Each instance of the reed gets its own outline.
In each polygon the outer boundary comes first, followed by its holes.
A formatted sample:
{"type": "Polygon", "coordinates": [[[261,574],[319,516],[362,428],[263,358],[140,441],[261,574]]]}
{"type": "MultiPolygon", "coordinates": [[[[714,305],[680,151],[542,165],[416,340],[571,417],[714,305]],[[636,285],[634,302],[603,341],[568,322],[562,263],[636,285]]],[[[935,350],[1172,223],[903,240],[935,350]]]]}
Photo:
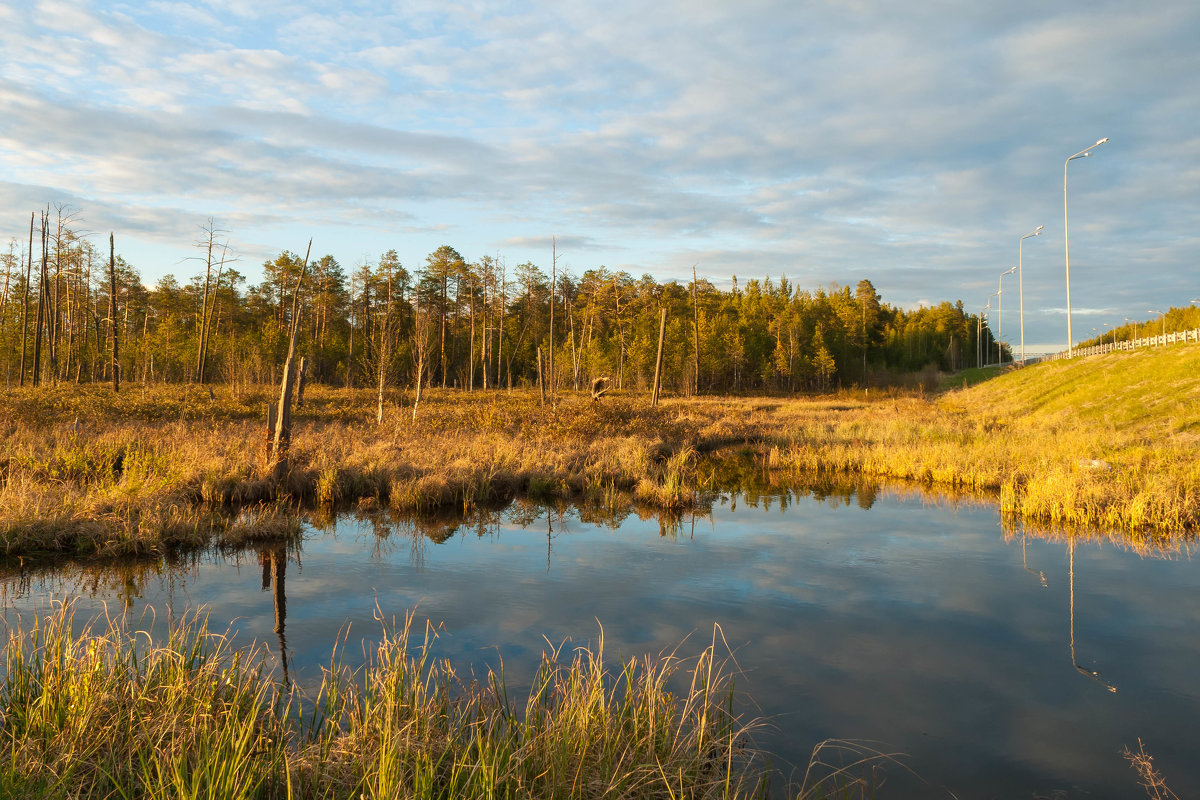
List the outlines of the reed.
{"type": "Polygon", "coordinates": [[[436,629],[415,629],[413,615],[387,626],[369,662],[357,672],[342,667],[337,653],[312,697],[275,683],[260,650],[235,650],[227,636],[211,634],[204,619],[193,617],[172,625],[165,645],[153,646],[119,619],[76,631],[69,605],[11,634],[4,647],[4,674],[0,694],[0,794],[19,797],[132,798],[218,797],[222,798],[503,797],[740,798],[760,795],[767,786],[746,738],[752,729],[732,712],[732,676],[718,656],[719,637],[698,656],[633,659],[608,667],[602,635],[592,648],[546,650],[526,698],[510,698],[502,670],[490,672],[484,681],[464,680],[449,662],[435,657],[436,629]]]}

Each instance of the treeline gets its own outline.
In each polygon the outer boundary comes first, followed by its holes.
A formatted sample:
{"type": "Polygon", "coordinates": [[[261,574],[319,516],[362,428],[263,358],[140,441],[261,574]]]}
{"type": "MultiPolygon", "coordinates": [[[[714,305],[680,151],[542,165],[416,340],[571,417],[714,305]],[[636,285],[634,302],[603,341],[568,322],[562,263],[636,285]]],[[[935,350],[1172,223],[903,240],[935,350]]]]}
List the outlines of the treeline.
{"type": "Polygon", "coordinates": [[[544,374],[560,388],[583,388],[602,375],[616,388],[648,388],[654,377],[661,310],[666,309],[663,386],[679,393],[773,390],[818,392],[846,385],[888,381],[929,367],[949,372],[1001,357],[986,321],[963,311],[962,301],[909,311],[884,303],[868,279],[849,285],[803,290],[784,278],[744,281],[722,291],[705,278],[664,282],[598,266],[578,274],[526,262],[512,267],[489,255],[470,262],[449,245],[439,248],[418,265],[402,265],[394,249],[348,272],[332,254],[310,260],[287,251],[262,265],[263,281],[252,286],[240,272],[225,233],[209,224],[197,245],[196,270],[184,284],[169,274],[147,289],[134,266],[71,231],[70,216],[32,218],[27,242],[14,238],[1,258],[0,355],[7,384],[111,380],[114,335],[119,343],[116,362],[122,381],[258,383],[278,380],[297,292],[300,321],[298,351],[309,359],[308,379],[346,386],[413,385],[419,375],[423,385],[482,389],[535,383],[540,349],[544,374]]]}

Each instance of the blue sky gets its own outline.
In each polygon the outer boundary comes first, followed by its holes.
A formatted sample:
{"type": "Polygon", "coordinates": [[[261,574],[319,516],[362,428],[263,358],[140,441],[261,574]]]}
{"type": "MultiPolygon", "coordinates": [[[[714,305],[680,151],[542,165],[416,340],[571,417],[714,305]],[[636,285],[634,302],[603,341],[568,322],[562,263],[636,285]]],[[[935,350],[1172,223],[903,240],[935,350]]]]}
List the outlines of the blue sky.
{"type": "MultiPolygon", "coordinates": [[[[1200,8],[1193,0],[1150,2],[768,2],[444,3],[164,2],[0,2],[0,235],[22,239],[30,211],[48,204],[70,205],[84,231],[116,233],[118,247],[150,283],[169,271],[185,279],[196,270],[192,245],[209,216],[226,231],[252,281],[262,261],[285,249],[334,254],[348,269],[393,247],[411,269],[443,243],[474,259],[486,254],[549,268],[551,235],[558,238],[561,265],[578,273],[595,266],[690,280],[691,266],[722,287],[737,277],[785,277],[806,289],[871,279],[886,301],[903,306],[960,299],[977,312],[1018,257],[1019,237],[1044,224],[1045,233],[1023,245],[1026,346],[1059,349],[1066,343],[1062,175],[1064,158],[1107,136],[1111,141],[1069,166],[1073,328],[1076,338],[1200,296],[1200,8]]],[[[1018,296],[1015,276],[1004,281],[1005,339],[1015,340],[1018,296]]]]}

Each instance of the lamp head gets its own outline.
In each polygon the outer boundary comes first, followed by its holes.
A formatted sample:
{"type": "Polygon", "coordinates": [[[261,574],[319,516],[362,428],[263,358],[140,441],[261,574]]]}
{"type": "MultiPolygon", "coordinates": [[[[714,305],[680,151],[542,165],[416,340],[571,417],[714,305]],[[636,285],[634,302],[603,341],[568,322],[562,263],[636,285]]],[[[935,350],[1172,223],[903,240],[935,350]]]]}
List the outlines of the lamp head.
{"type": "Polygon", "coordinates": [[[1041,231],[1045,229],[1043,225],[1039,225],[1034,231],[1034,235],[1040,235],[1041,231]]]}
{"type": "Polygon", "coordinates": [[[1096,146],[1106,143],[1110,140],[1109,139],[1108,136],[1097,141],[1096,146]]]}

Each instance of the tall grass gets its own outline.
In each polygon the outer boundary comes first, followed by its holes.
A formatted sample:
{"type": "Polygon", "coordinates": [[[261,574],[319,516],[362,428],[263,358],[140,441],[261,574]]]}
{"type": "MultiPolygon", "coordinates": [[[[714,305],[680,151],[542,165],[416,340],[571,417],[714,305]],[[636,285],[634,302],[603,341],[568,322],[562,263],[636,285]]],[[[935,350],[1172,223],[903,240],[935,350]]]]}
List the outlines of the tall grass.
{"type": "Polygon", "coordinates": [[[447,661],[435,657],[435,629],[415,630],[412,615],[385,631],[367,666],[355,672],[342,667],[336,654],[312,698],[274,682],[260,651],[241,652],[197,617],[172,625],[165,644],[156,647],[115,619],[76,633],[70,606],[36,620],[28,630],[12,632],[3,648],[4,672],[0,695],[0,795],[18,797],[129,798],[494,798],[735,798],[759,795],[767,788],[745,739],[751,730],[732,713],[732,676],[718,657],[718,638],[696,658],[634,658],[608,667],[602,637],[592,649],[547,649],[526,698],[511,698],[501,669],[479,681],[463,679],[447,661]]]}
{"type": "Polygon", "coordinates": [[[252,503],[308,504],[330,513],[337,505],[366,499],[401,511],[468,510],[525,496],[545,501],[576,499],[598,508],[624,498],[672,513],[705,501],[708,457],[717,448],[752,446],[766,454],[766,467],[803,481],[851,476],[898,478],[997,498],[1006,515],[1052,524],[1153,531],[1165,535],[1195,531],[1200,516],[1200,348],[1183,347],[1039,364],[943,394],[853,391],[819,397],[669,399],[653,410],[637,395],[619,395],[600,402],[568,394],[558,405],[541,407],[534,393],[429,391],[417,419],[401,411],[402,393],[385,406],[385,423],[376,425],[374,393],[313,387],[295,416],[289,472],[277,476],[263,464],[262,397],[218,389],[215,400],[197,387],[138,389],[116,396],[100,387],[44,387],[0,392],[0,444],[0,554],[137,554],[225,539],[235,508],[252,503]]]}
{"type": "MultiPolygon", "coordinates": [[[[636,399],[599,403],[580,397],[542,409],[532,394],[430,392],[417,421],[391,407],[384,426],[374,425],[372,398],[366,393],[312,387],[295,419],[289,472],[279,477],[266,468],[263,457],[263,425],[253,404],[218,389],[216,400],[168,387],[116,396],[94,386],[0,392],[13,415],[0,429],[7,457],[0,457],[0,549],[12,556],[39,552],[112,555],[153,551],[160,531],[166,547],[223,538],[228,520],[214,513],[251,503],[302,502],[326,508],[368,497],[399,510],[462,509],[503,502],[524,494],[547,499],[600,499],[615,492],[631,494],[644,478],[659,484],[679,480],[667,459],[695,439],[694,421],[686,415],[639,407],[636,399]],[[195,525],[180,529],[179,511],[195,525]]],[[[663,494],[665,504],[676,505],[692,496],[686,489],[663,494]]],[[[650,493],[640,502],[654,504],[658,496],[650,493]]]]}

